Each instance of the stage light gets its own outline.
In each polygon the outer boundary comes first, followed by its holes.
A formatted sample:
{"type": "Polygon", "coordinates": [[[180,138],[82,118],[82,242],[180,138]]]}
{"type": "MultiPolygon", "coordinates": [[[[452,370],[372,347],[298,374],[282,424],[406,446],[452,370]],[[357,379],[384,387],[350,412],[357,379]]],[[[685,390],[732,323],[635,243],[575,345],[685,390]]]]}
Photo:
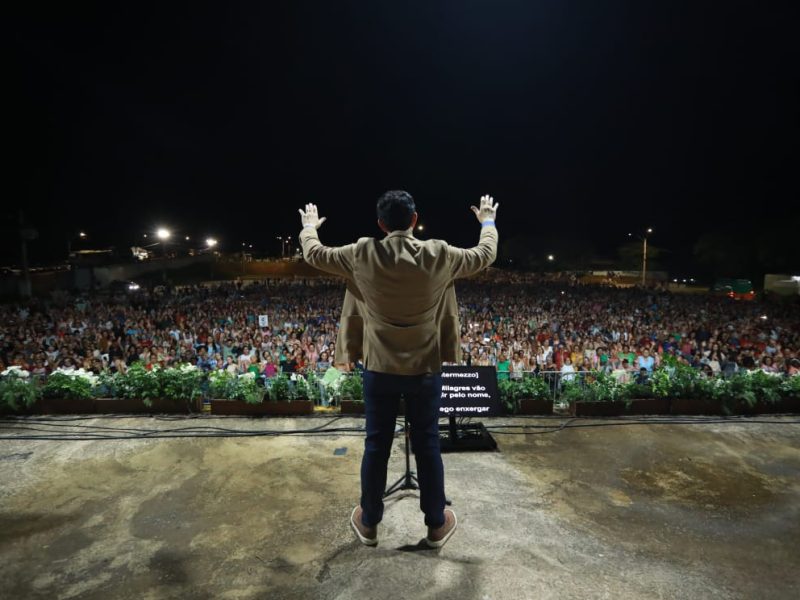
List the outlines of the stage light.
{"type": "Polygon", "coordinates": [[[159,228],[156,233],[157,237],[161,240],[166,240],[170,238],[171,237],[171,233],[168,229],[164,228],[159,228]]]}
{"type": "Polygon", "coordinates": [[[216,239],[210,237],[205,240],[205,242],[207,247],[211,248],[215,247],[218,243],[216,239]]]}

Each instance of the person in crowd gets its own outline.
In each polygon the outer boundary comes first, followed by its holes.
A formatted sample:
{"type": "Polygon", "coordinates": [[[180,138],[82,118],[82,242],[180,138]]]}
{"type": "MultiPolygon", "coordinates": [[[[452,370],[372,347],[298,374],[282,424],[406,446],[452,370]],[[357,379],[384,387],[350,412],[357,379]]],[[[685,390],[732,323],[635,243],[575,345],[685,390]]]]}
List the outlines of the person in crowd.
{"type": "Polygon", "coordinates": [[[568,356],[563,360],[565,361],[560,370],[561,376],[561,380],[565,382],[572,382],[575,378],[574,374],[576,371],[569,356],[568,356]]]}
{"type": "Polygon", "coordinates": [[[508,380],[511,369],[511,363],[504,353],[501,353],[498,358],[496,369],[497,376],[498,380],[508,380]]]}

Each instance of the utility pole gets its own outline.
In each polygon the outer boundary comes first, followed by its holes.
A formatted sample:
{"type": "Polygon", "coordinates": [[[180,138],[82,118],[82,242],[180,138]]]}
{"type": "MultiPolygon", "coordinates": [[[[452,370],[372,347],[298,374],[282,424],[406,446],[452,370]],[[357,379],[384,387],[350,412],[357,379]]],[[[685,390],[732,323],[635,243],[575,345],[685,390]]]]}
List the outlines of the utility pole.
{"type": "Polygon", "coordinates": [[[647,236],[645,235],[643,239],[643,252],[642,275],[642,286],[644,287],[646,284],[646,278],[647,256],[647,236]]]}

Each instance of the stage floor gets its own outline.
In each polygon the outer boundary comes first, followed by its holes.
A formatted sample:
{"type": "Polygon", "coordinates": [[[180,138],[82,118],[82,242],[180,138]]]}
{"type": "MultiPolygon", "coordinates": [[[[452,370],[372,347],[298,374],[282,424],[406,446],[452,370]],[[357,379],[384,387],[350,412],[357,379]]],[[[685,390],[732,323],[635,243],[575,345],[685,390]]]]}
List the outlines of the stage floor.
{"type": "MultiPolygon", "coordinates": [[[[693,423],[584,427],[531,435],[496,435],[499,452],[445,454],[447,491],[459,519],[459,530],[441,551],[422,549],[424,530],[416,491],[388,500],[377,548],[361,547],[348,528],[348,516],[358,497],[362,436],[288,437],[64,441],[0,441],[0,597],[9,598],[185,599],[316,598],[444,599],[591,598],[800,598],[800,425],[765,423],[693,423]]],[[[138,418],[80,420],[72,424],[165,430],[198,425],[250,430],[310,428],[329,422],[327,417],[272,420],[227,419],[161,420],[138,418]]],[[[389,481],[400,476],[403,462],[399,435],[390,462],[389,481]]],[[[559,425],[563,420],[492,420],[491,424],[559,425]]],[[[362,419],[340,419],[330,426],[361,427],[362,419]]],[[[0,433],[23,433],[21,421],[0,433]]],[[[609,423],[601,420],[574,420],[571,424],[609,423]]],[[[768,417],[761,421],[800,420],[768,417]]]]}

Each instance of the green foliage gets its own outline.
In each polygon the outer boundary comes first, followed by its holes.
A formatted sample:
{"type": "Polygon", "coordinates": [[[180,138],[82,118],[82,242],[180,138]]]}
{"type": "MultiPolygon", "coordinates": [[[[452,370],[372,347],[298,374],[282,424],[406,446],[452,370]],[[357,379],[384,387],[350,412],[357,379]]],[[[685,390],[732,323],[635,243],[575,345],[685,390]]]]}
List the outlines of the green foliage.
{"type": "Polygon", "coordinates": [[[321,394],[319,380],[317,376],[312,372],[305,376],[297,374],[294,383],[294,392],[293,397],[296,399],[306,399],[317,403],[320,399],[321,394]]]}
{"type": "Polygon", "coordinates": [[[289,378],[285,373],[280,373],[271,379],[270,385],[268,390],[268,394],[271,401],[291,401],[293,393],[289,378]]]}
{"type": "Polygon", "coordinates": [[[232,374],[225,370],[211,372],[208,377],[208,386],[209,394],[212,398],[219,399],[239,400],[244,401],[250,404],[256,404],[262,402],[266,391],[260,384],[253,373],[247,373],[240,375],[232,374]]]}
{"type": "Polygon", "coordinates": [[[562,381],[561,393],[560,400],[570,404],[577,401],[582,401],[586,395],[584,387],[580,380],[576,379],[572,380],[566,380],[562,381]]]}
{"type": "Polygon", "coordinates": [[[157,376],[164,398],[175,400],[194,400],[202,395],[202,386],[204,378],[204,374],[198,367],[189,364],[185,364],[174,368],[163,369],[157,372],[157,376]]]}
{"type": "Polygon", "coordinates": [[[780,391],[782,396],[786,398],[791,398],[795,399],[800,398],[800,374],[783,380],[780,391]]]}
{"type": "Polygon", "coordinates": [[[548,400],[553,396],[548,382],[542,377],[524,377],[517,381],[516,399],[525,399],[548,400]]]}
{"type": "Polygon", "coordinates": [[[626,384],[628,388],[627,393],[628,398],[633,399],[641,399],[652,398],[654,397],[653,388],[649,385],[638,384],[634,382],[626,384]]]}
{"type": "Polygon", "coordinates": [[[587,382],[582,386],[582,397],[579,399],[584,402],[606,402],[623,401],[628,402],[630,399],[630,386],[620,383],[616,378],[609,374],[597,372],[593,381],[587,382]]]}
{"type": "Polygon", "coordinates": [[[98,377],[92,373],[81,369],[76,370],[72,369],[58,369],[51,373],[48,377],[42,391],[46,397],[51,398],[75,400],[80,399],[89,399],[94,397],[94,390],[99,382],[98,377]]]}
{"type": "Polygon", "coordinates": [[[97,397],[106,398],[119,398],[123,396],[122,385],[124,376],[118,372],[102,371],[98,377],[98,384],[95,391],[97,397]]]}
{"type": "Polygon", "coordinates": [[[778,402],[783,395],[783,389],[786,382],[780,376],[767,374],[761,371],[745,372],[737,373],[725,380],[717,380],[711,390],[713,398],[722,400],[729,405],[737,401],[743,401],[752,407],[759,401],[770,403],[778,402]]]}
{"type": "Polygon", "coordinates": [[[660,398],[699,398],[708,397],[709,392],[705,377],[697,370],[688,365],[679,362],[673,357],[669,356],[664,359],[664,364],[653,372],[650,376],[649,381],[654,396],[660,398]]]}
{"type": "Polygon", "coordinates": [[[499,397],[506,409],[508,413],[515,413],[518,407],[517,402],[518,385],[517,380],[509,379],[499,379],[497,384],[499,397]]]}
{"type": "Polygon", "coordinates": [[[361,374],[355,372],[341,378],[340,377],[341,383],[338,387],[337,396],[339,400],[343,399],[358,402],[363,402],[364,397],[363,390],[363,382],[361,374]]]}
{"type": "Polygon", "coordinates": [[[15,411],[22,407],[27,408],[34,404],[39,397],[41,392],[40,387],[36,381],[31,379],[28,372],[16,367],[10,367],[3,372],[0,376],[0,409],[8,409],[15,411]]]}
{"type": "Polygon", "coordinates": [[[136,362],[127,369],[126,374],[120,376],[118,382],[118,390],[124,398],[142,399],[146,406],[152,406],[152,399],[162,397],[162,392],[161,383],[159,375],[160,368],[154,365],[151,370],[146,369],[144,365],[140,362],[136,362]]]}

